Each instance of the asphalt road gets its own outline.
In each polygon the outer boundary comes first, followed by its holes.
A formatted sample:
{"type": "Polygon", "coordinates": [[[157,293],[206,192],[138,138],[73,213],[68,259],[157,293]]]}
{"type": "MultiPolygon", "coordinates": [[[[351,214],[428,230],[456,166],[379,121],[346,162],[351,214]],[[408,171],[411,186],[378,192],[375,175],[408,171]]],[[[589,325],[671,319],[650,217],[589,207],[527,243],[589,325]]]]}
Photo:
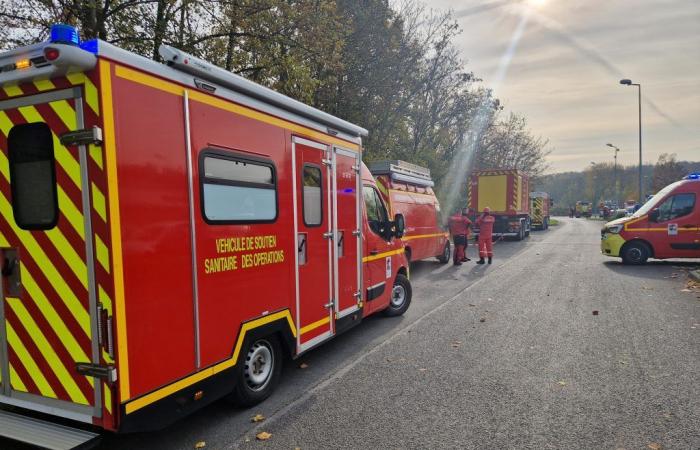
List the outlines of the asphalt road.
{"type": "Polygon", "coordinates": [[[430,261],[415,263],[411,273],[414,295],[410,310],[401,318],[374,317],[285,367],[280,387],[270,399],[255,408],[243,410],[221,401],[160,432],[104,438],[101,448],[191,449],[202,440],[208,449],[245,449],[418,448],[647,449],[658,443],[664,449],[700,449],[700,293],[684,292],[684,270],[700,262],[654,261],[643,267],[622,266],[618,260],[602,256],[599,250],[600,222],[577,219],[561,219],[562,224],[545,232],[535,232],[524,242],[497,242],[493,266],[478,266],[470,262],[459,268],[430,261]],[[257,441],[255,435],[263,430],[272,434],[268,441],[257,441]],[[260,413],[267,419],[256,425],[249,418],[260,413]]]}

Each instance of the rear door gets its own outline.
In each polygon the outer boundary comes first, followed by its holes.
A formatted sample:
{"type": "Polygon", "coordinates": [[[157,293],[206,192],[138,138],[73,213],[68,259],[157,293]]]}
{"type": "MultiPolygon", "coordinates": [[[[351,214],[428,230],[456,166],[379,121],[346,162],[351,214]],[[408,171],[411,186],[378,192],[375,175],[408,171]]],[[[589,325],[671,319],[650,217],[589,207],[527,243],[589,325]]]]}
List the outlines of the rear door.
{"type": "Polygon", "coordinates": [[[90,204],[90,181],[87,176],[87,159],[85,146],[63,146],[59,136],[83,127],[83,102],[80,89],[72,88],[0,101],[0,262],[2,266],[0,308],[0,403],[9,403],[85,421],[100,415],[100,392],[93,378],[78,374],[76,363],[98,363],[96,310],[90,204]]]}

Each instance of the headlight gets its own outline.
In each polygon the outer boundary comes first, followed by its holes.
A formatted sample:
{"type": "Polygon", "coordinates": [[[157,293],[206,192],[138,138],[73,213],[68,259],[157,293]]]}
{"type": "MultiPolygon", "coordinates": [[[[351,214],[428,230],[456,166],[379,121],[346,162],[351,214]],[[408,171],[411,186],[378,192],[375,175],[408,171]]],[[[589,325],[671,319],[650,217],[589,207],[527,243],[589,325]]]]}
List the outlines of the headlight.
{"type": "Polygon", "coordinates": [[[619,234],[623,227],[623,225],[619,224],[617,225],[607,226],[605,231],[608,233],[615,234],[619,234]]]}

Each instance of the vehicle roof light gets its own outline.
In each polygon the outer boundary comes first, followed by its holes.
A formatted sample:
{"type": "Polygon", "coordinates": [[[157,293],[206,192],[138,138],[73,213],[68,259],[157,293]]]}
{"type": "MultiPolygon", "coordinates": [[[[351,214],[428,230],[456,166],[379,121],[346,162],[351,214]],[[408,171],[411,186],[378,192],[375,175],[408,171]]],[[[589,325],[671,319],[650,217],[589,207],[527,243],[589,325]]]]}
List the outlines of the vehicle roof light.
{"type": "Polygon", "coordinates": [[[684,179],[691,180],[700,180],[700,172],[693,172],[695,173],[691,173],[685,177],[684,178],[684,179]]]}
{"type": "Polygon", "coordinates": [[[92,40],[85,41],[80,44],[80,48],[83,50],[87,51],[96,55],[98,54],[98,40],[96,39],[90,39],[92,40]]]}
{"type": "Polygon", "coordinates": [[[50,42],[55,43],[59,43],[72,45],[76,45],[76,46],[80,44],[80,38],[77,30],[75,27],[65,24],[55,24],[51,26],[50,33],[50,42]]]}

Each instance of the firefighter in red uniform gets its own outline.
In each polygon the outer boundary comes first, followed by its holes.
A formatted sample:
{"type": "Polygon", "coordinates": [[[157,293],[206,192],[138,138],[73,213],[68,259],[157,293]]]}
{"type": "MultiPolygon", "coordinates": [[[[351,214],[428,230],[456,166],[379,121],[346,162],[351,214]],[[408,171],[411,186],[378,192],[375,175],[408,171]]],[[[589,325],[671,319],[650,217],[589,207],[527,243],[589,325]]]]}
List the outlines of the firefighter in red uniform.
{"type": "Polygon", "coordinates": [[[480,259],[476,264],[484,264],[485,262],[484,258],[488,256],[488,264],[492,264],[493,250],[492,236],[495,219],[490,213],[490,207],[485,207],[481,216],[476,221],[480,231],[478,239],[478,246],[480,259]]]}
{"type": "Polygon", "coordinates": [[[450,232],[453,238],[454,248],[453,263],[458,266],[462,264],[462,262],[469,261],[465,253],[469,231],[471,223],[467,216],[467,211],[465,208],[464,210],[455,212],[449,219],[449,226],[450,232]]]}

